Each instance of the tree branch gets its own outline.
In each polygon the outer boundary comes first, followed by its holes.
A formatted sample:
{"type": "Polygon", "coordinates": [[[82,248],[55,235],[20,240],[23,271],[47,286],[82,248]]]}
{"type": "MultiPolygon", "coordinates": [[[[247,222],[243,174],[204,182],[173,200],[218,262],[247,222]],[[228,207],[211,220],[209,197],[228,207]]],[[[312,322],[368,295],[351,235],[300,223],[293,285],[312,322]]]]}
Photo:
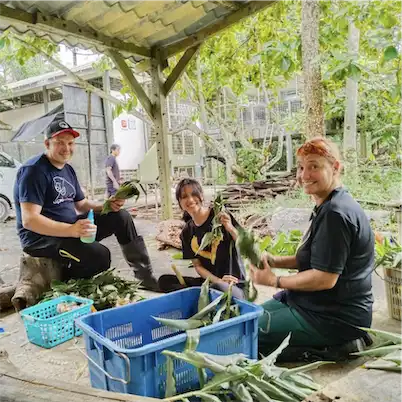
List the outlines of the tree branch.
{"type": "MultiPolygon", "coordinates": [[[[116,105],[122,104],[122,102],[118,99],[98,88],[97,88],[86,81],[73,72],[68,68],[39,48],[15,35],[13,35],[13,38],[22,43],[27,47],[30,48],[38,54],[40,54],[52,64],[63,72],[82,88],[93,93],[97,95],[103,99],[107,100],[116,105]]],[[[147,123],[152,123],[149,119],[141,113],[134,109],[128,112],[147,123]]]]}

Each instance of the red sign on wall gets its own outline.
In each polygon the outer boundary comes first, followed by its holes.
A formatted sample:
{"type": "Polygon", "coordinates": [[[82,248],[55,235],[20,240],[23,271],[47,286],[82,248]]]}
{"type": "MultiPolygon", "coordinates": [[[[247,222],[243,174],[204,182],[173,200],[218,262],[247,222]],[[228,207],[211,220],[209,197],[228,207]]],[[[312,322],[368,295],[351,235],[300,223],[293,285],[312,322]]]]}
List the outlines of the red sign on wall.
{"type": "Polygon", "coordinates": [[[121,120],[121,127],[125,129],[127,128],[128,124],[127,125],[127,120],[121,120]]]}

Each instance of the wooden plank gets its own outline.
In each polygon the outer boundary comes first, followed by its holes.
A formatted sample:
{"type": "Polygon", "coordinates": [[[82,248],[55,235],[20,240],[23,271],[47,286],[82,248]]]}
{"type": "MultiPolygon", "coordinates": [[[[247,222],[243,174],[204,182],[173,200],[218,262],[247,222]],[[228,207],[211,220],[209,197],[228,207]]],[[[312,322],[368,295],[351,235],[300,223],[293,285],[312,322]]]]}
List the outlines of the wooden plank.
{"type": "Polygon", "coordinates": [[[46,16],[39,12],[36,12],[32,14],[22,10],[13,9],[0,3],[0,18],[11,22],[15,21],[23,23],[34,31],[42,31],[52,34],[56,34],[64,37],[68,34],[78,38],[81,42],[94,45],[103,45],[112,49],[146,57],[150,57],[150,49],[145,47],[138,46],[134,44],[125,42],[118,39],[106,36],[88,27],[82,27],[71,21],[66,21],[57,17],[46,15],[46,16]]]}
{"type": "Polygon", "coordinates": [[[205,41],[209,37],[243,19],[263,9],[276,3],[277,0],[272,0],[270,1],[252,1],[241,7],[239,7],[239,10],[232,13],[227,16],[222,20],[203,29],[177,43],[168,46],[162,49],[164,57],[168,58],[188,48],[205,41]]]}
{"type": "Polygon", "coordinates": [[[188,49],[183,55],[172,71],[168,78],[166,80],[164,86],[164,92],[166,97],[170,93],[177,81],[178,81],[185,70],[186,67],[198,50],[201,45],[197,45],[188,49]]]}
{"type": "Polygon", "coordinates": [[[7,353],[3,350],[0,350],[0,400],[3,402],[39,402],[43,401],[62,402],[83,402],[144,402],[161,401],[157,399],[140,396],[105,391],[63,382],[41,378],[35,375],[26,374],[18,370],[8,359],[7,353]]]}
{"type": "Polygon", "coordinates": [[[133,73],[121,55],[117,52],[113,50],[105,51],[113,61],[115,63],[116,67],[128,83],[133,91],[136,95],[147,113],[152,120],[153,117],[153,106],[150,100],[140,84],[135,77],[133,73]]]}

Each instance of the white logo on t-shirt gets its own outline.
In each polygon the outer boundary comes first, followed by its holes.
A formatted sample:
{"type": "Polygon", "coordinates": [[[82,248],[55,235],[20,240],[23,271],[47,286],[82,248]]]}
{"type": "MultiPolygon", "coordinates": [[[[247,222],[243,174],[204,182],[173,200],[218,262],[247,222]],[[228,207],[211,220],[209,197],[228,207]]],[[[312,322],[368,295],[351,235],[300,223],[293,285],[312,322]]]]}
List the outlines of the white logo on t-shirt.
{"type": "Polygon", "coordinates": [[[63,177],[55,176],[53,179],[53,184],[54,188],[57,193],[57,197],[54,199],[53,204],[60,204],[66,201],[74,201],[76,194],[76,190],[74,186],[64,178],[63,177]]]}

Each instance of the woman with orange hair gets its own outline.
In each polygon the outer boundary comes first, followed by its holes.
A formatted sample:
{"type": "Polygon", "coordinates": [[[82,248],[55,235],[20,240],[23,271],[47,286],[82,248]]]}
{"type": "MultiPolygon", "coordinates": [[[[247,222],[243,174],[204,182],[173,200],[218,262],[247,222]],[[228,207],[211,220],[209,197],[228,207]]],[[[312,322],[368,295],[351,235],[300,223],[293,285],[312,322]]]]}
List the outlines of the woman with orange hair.
{"type": "Polygon", "coordinates": [[[304,358],[339,359],[347,358],[350,351],[355,351],[370,343],[370,337],[358,327],[371,327],[373,302],[371,276],[374,262],[374,235],[370,227],[369,221],[361,207],[342,185],[340,177],[341,169],[340,153],[336,145],[326,138],[318,137],[305,142],[297,151],[297,181],[306,194],[311,195],[316,204],[311,215],[309,228],[306,232],[295,256],[283,257],[268,255],[263,258],[264,269],[251,268],[251,276],[254,283],[284,289],[263,305],[264,313],[259,322],[259,344],[261,353],[266,354],[276,347],[291,331],[290,347],[287,354],[291,361],[293,349],[295,359],[298,351],[304,358]],[[270,267],[298,269],[299,273],[289,276],[275,276],[270,267]]]}

